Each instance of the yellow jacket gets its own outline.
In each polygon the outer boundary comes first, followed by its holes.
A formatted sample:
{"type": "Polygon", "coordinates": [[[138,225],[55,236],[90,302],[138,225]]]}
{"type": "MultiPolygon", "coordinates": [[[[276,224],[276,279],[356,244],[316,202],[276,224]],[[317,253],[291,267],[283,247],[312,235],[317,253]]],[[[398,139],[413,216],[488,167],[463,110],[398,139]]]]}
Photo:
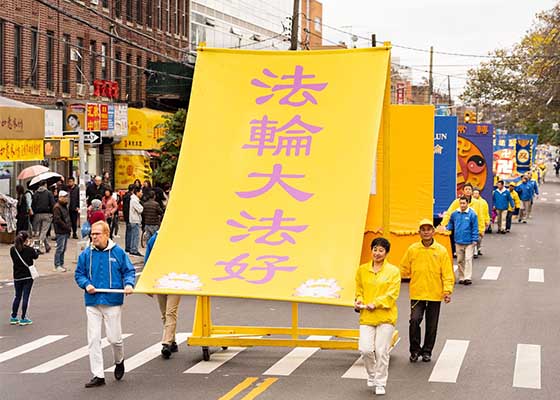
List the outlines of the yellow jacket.
{"type": "Polygon", "coordinates": [[[381,270],[374,274],[372,262],[361,264],[356,273],[356,301],[360,301],[365,304],[369,304],[373,303],[375,307],[374,311],[364,310],[360,310],[360,325],[368,325],[375,326],[386,323],[395,325],[398,317],[398,311],[396,301],[399,295],[401,278],[399,268],[389,263],[385,260],[381,270]]]}
{"type": "Polygon", "coordinates": [[[489,225],[490,221],[489,206],[487,202],[484,198],[480,197],[481,198],[477,199],[480,203],[480,208],[482,216],[484,220],[485,227],[489,225]]]}
{"type": "Polygon", "coordinates": [[[402,276],[410,276],[409,292],[411,300],[442,301],[444,294],[451,294],[453,291],[455,280],[452,264],[447,251],[445,247],[434,240],[432,244],[428,247],[424,246],[421,241],[411,244],[406,251],[400,265],[402,276]]]}
{"type": "MultiPolygon", "coordinates": [[[[471,196],[471,201],[468,206],[477,214],[478,220],[478,226],[479,234],[484,234],[486,227],[485,223],[486,219],[484,217],[481,204],[481,201],[478,200],[471,196]]],[[[448,209],[445,213],[442,221],[440,226],[447,226],[451,215],[454,211],[460,208],[459,203],[459,199],[455,199],[451,204],[448,209]]]]}
{"type": "Polygon", "coordinates": [[[510,193],[514,202],[514,207],[508,206],[508,211],[513,211],[517,208],[520,208],[521,206],[521,202],[518,193],[514,190],[512,191],[510,191],[510,193]]]}

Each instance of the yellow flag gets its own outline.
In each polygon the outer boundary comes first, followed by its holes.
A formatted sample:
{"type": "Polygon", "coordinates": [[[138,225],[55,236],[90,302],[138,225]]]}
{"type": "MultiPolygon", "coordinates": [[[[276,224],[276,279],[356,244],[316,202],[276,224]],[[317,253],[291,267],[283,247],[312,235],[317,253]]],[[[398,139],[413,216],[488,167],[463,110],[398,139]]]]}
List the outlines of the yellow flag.
{"type": "Polygon", "coordinates": [[[278,52],[205,49],[199,51],[182,149],[167,211],[155,245],[137,287],[138,291],[149,293],[170,293],[266,299],[346,305],[353,304],[355,272],[359,262],[374,159],[383,108],[390,53],[388,48],[299,52],[278,52]]]}

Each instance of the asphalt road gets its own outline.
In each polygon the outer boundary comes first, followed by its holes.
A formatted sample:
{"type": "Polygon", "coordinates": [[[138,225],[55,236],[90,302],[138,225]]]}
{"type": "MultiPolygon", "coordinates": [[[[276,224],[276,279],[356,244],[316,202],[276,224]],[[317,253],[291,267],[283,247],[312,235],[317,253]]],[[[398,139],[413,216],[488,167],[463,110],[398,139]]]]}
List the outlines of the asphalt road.
{"type": "MultiPolygon", "coordinates": [[[[432,363],[408,363],[408,284],[403,284],[399,301],[400,315],[397,327],[404,337],[392,354],[386,399],[560,399],[560,357],[558,312],[560,303],[555,284],[560,280],[560,182],[556,180],[541,186],[541,198],[537,201],[529,224],[515,224],[509,235],[490,235],[486,238],[484,255],[475,261],[473,286],[457,286],[452,303],[442,307],[437,341],[432,363]],[[489,266],[501,267],[496,280],[480,280],[484,273],[490,274],[489,266]]],[[[167,361],[158,356],[161,327],[156,301],[144,295],[134,295],[127,298],[123,319],[123,331],[132,335],[125,339],[126,367],[146,354],[121,382],[115,382],[112,373],[106,373],[107,386],[87,390],[82,385],[90,379],[88,357],[78,355],[69,363],[54,363],[49,372],[22,373],[86,346],[85,313],[81,291],[75,286],[71,273],[41,278],[34,286],[29,314],[35,324],[26,327],[10,326],[8,320],[13,288],[8,286],[0,288],[0,392],[0,400],[96,399],[115,398],[126,400],[153,399],[332,399],[365,399],[374,396],[362,379],[343,378],[358,358],[357,352],[318,350],[300,363],[292,359],[287,362],[298,367],[286,376],[264,375],[266,371],[291,352],[289,348],[247,348],[208,373],[183,373],[202,361],[201,349],[180,345],[180,351],[167,361]],[[45,340],[46,335],[67,335],[52,338],[53,342],[16,356],[17,348],[38,340],[45,340]],[[156,350],[153,356],[148,353],[151,346],[156,350]],[[243,389],[234,397],[235,388],[243,389]]],[[[219,324],[290,325],[290,304],[274,302],[226,299],[214,299],[213,304],[214,322],[219,324]]],[[[357,328],[357,314],[346,308],[309,305],[301,305],[300,326],[357,328]]],[[[185,297],[181,305],[178,332],[191,332],[195,299],[185,297]]],[[[106,368],[111,366],[111,355],[108,347],[104,352],[106,368]]],[[[231,353],[221,354],[221,349],[213,349],[213,360],[231,353]]]]}

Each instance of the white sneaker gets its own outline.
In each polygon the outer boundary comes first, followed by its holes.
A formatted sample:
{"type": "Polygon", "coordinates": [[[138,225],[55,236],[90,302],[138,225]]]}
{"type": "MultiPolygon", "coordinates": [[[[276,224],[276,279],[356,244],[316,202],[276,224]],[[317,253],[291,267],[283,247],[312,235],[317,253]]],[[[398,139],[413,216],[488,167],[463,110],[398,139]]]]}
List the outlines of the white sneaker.
{"type": "Polygon", "coordinates": [[[376,386],[375,390],[375,394],[378,395],[385,395],[386,392],[384,386],[376,386]]]}
{"type": "Polygon", "coordinates": [[[369,378],[367,380],[367,387],[373,388],[375,386],[374,383],[373,379],[369,378]]]}
{"type": "Polygon", "coordinates": [[[61,266],[57,266],[59,267],[55,267],[54,270],[54,271],[59,272],[66,272],[67,270],[67,269],[61,266]]]}

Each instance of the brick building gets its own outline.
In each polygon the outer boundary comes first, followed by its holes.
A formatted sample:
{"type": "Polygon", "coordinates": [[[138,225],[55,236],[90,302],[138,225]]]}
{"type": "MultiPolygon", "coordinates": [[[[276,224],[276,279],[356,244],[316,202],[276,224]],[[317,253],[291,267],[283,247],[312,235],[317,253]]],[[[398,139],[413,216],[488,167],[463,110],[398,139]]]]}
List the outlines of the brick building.
{"type": "Polygon", "coordinates": [[[45,106],[55,106],[57,101],[90,100],[107,100],[94,96],[92,87],[95,80],[116,81],[119,85],[119,94],[114,100],[133,102],[145,100],[145,69],[148,61],[181,61],[188,52],[189,0],[2,0],[0,11],[0,95],[33,104],[45,106]]]}

